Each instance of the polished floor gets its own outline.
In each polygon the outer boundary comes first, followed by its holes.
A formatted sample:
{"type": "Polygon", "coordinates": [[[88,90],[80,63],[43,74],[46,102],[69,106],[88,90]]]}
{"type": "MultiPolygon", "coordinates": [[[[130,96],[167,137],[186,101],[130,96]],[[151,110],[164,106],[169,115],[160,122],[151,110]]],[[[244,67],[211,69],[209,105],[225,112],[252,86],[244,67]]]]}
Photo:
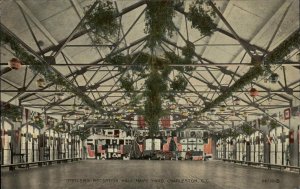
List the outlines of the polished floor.
{"type": "Polygon", "coordinates": [[[219,161],[161,161],[133,160],[129,161],[109,160],[86,160],[72,163],[48,166],[48,167],[33,168],[28,170],[17,170],[12,172],[1,170],[1,189],[79,189],[135,189],[133,188],[141,189],[145,188],[158,189],[177,189],[181,188],[188,189],[266,189],[300,189],[300,174],[294,173],[277,171],[236,165],[219,161]]]}

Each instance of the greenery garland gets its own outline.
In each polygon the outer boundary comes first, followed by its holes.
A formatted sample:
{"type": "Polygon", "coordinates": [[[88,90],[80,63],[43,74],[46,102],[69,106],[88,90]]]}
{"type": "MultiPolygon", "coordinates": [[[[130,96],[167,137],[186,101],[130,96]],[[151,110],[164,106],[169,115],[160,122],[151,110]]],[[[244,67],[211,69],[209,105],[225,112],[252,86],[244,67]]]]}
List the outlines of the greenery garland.
{"type": "Polygon", "coordinates": [[[81,98],[82,102],[89,106],[102,112],[103,110],[99,105],[92,100],[80,90],[61,75],[57,73],[54,69],[47,64],[39,60],[38,60],[32,55],[26,52],[26,50],[22,47],[19,44],[15,39],[8,35],[4,32],[0,31],[1,41],[1,42],[10,44],[11,49],[15,52],[16,57],[20,59],[22,62],[26,62],[29,66],[29,67],[34,73],[43,75],[47,81],[52,82],[55,84],[62,86],[68,91],[74,94],[80,98],[81,98]]]}
{"type": "Polygon", "coordinates": [[[273,64],[280,63],[284,62],[284,57],[291,53],[295,48],[300,48],[300,32],[299,28],[297,31],[286,40],[277,47],[266,57],[265,62],[265,66],[263,67],[260,62],[254,62],[254,67],[250,68],[248,72],[241,77],[231,86],[219,96],[211,102],[206,104],[205,108],[203,109],[202,109],[201,113],[208,111],[212,108],[224,101],[228,98],[232,96],[233,92],[235,92],[243,88],[248,84],[252,82],[255,79],[267,72],[270,72],[270,64],[273,64]]]}
{"type": "Polygon", "coordinates": [[[249,69],[249,71],[242,76],[231,86],[226,90],[222,92],[223,93],[211,102],[206,104],[205,109],[204,107],[201,111],[201,113],[203,113],[210,110],[212,108],[224,101],[228,98],[232,96],[233,92],[237,91],[242,88],[243,88],[248,84],[252,82],[253,80],[257,78],[264,73],[264,71],[260,64],[255,66],[249,69]]]}
{"type": "Polygon", "coordinates": [[[268,55],[265,60],[265,63],[268,64],[280,64],[285,62],[284,58],[289,54],[295,49],[300,49],[300,30],[299,28],[296,32],[291,35],[288,39],[284,41],[269,54],[268,55]]]}
{"type": "Polygon", "coordinates": [[[246,134],[246,135],[250,135],[255,132],[255,130],[252,126],[245,122],[245,123],[242,124],[241,127],[242,132],[246,134]]]}
{"type": "Polygon", "coordinates": [[[125,89],[126,93],[133,92],[134,90],[134,85],[133,87],[134,82],[133,78],[128,74],[124,77],[120,78],[120,80],[119,80],[121,84],[121,86],[120,87],[124,89],[125,89]]]}

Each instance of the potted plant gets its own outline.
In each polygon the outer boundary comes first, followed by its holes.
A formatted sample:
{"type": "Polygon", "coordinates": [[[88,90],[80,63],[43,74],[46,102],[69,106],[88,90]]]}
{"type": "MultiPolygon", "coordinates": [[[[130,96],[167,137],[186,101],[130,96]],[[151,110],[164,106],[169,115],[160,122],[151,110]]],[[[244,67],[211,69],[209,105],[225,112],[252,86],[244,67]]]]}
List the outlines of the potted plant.
{"type": "Polygon", "coordinates": [[[21,68],[22,66],[21,61],[20,60],[16,58],[11,58],[13,59],[9,60],[8,64],[11,69],[17,70],[21,68]]]}

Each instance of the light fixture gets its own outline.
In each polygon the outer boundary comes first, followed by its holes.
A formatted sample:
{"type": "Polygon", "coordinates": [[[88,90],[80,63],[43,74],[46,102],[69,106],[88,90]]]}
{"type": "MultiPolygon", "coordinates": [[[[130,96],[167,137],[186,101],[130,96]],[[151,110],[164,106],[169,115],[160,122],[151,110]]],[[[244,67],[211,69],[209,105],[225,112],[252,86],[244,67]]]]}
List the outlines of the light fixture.
{"type": "Polygon", "coordinates": [[[240,105],[240,99],[239,98],[235,98],[233,102],[234,102],[234,105],[240,105]]]}
{"type": "Polygon", "coordinates": [[[16,70],[20,69],[22,65],[21,66],[21,61],[20,60],[16,58],[13,58],[8,62],[8,66],[12,69],[16,70]]]}
{"type": "Polygon", "coordinates": [[[44,88],[45,86],[45,80],[42,78],[41,78],[37,80],[36,83],[37,87],[40,88],[44,88]]]}
{"type": "Polygon", "coordinates": [[[258,92],[255,88],[251,88],[249,92],[250,92],[250,96],[253,97],[259,96],[258,95],[259,93],[258,92]]]}

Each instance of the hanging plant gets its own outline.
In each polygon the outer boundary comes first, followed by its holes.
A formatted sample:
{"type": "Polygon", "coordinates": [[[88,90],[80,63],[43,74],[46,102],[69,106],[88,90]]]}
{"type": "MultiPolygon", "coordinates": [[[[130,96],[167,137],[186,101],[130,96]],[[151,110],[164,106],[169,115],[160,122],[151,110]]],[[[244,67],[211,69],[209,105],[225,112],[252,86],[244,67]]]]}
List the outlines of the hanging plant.
{"type": "Polygon", "coordinates": [[[209,6],[208,1],[204,0],[197,0],[191,4],[189,10],[189,11],[186,16],[188,20],[192,22],[192,28],[198,29],[201,34],[205,36],[211,36],[213,32],[217,27],[217,25],[213,22],[213,18],[217,17],[216,16],[216,15],[212,8],[209,6]]]}
{"type": "Polygon", "coordinates": [[[19,118],[23,119],[22,118],[22,109],[20,107],[10,104],[5,104],[1,102],[1,116],[5,117],[14,121],[19,121],[19,118]]]}
{"type": "MultiPolygon", "coordinates": [[[[93,33],[95,37],[95,42],[100,43],[102,43],[104,38],[108,37],[112,38],[117,36],[120,26],[119,22],[116,18],[117,10],[113,7],[113,3],[110,1],[105,1],[97,0],[97,6],[89,13],[91,14],[87,14],[86,19],[85,25],[89,27],[93,33]]],[[[88,9],[92,8],[91,7],[90,5],[87,9],[88,9]]]]}
{"type": "Polygon", "coordinates": [[[133,92],[134,90],[134,85],[133,87],[134,81],[130,75],[128,74],[127,76],[123,77],[119,80],[121,85],[120,87],[126,91],[127,93],[129,92],[133,92]]]}
{"type": "Polygon", "coordinates": [[[278,79],[279,79],[279,75],[276,73],[272,73],[270,77],[269,76],[269,81],[274,84],[277,83],[278,79]]]}
{"type": "Polygon", "coordinates": [[[175,15],[174,11],[173,0],[166,0],[160,1],[154,0],[151,0],[147,1],[147,6],[145,14],[145,33],[149,35],[148,46],[149,48],[153,50],[153,49],[156,45],[160,44],[163,39],[167,37],[167,36],[172,37],[172,32],[175,30],[174,25],[172,19],[175,15]]]}
{"type": "Polygon", "coordinates": [[[31,123],[38,128],[42,129],[43,127],[44,129],[44,122],[41,118],[37,118],[34,120],[35,121],[31,123]]]}
{"type": "MultiPolygon", "coordinates": [[[[192,42],[188,41],[186,41],[186,46],[182,48],[182,54],[184,57],[183,61],[184,61],[185,64],[194,64],[192,60],[193,57],[195,53],[195,46],[192,42]]],[[[184,69],[185,71],[190,73],[191,72],[195,70],[196,68],[197,67],[189,66],[185,66],[184,69]]]]}
{"type": "Polygon", "coordinates": [[[170,86],[174,91],[184,92],[183,91],[185,90],[188,83],[184,77],[180,75],[179,76],[178,74],[172,82],[170,86]]]}
{"type": "Polygon", "coordinates": [[[238,130],[233,129],[229,129],[226,133],[227,137],[226,138],[230,137],[234,138],[238,137],[240,133],[238,132],[236,131],[238,130]]]}
{"type": "Polygon", "coordinates": [[[269,127],[270,125],[270,129],[275,129],[276,127],[280,127],[280,123],[279,125],[278,122],[272,119],[270,122],[269,127]]]}
{"type": "Polygon", "coordinates": [[[191,60],[193,56],[195,53],[195,46],[192,42],[188,41],[186,41],[186,46],[182,48],[182,55],[186,58],[184,59],[191,60]]]}
{"type": "Polygon", "coordinates": [[[252,126],[247,123],[243,123],[241,127],[242,132],[246,134],[246,135],[250,135],[255,132],[255,130],[252,126]]]}
{"type": "Polygon", "coordinates": [[[267,125],[269,120],[270,119],[266,116],[264,116],[260,121],[261,125],[267,125]]]}

